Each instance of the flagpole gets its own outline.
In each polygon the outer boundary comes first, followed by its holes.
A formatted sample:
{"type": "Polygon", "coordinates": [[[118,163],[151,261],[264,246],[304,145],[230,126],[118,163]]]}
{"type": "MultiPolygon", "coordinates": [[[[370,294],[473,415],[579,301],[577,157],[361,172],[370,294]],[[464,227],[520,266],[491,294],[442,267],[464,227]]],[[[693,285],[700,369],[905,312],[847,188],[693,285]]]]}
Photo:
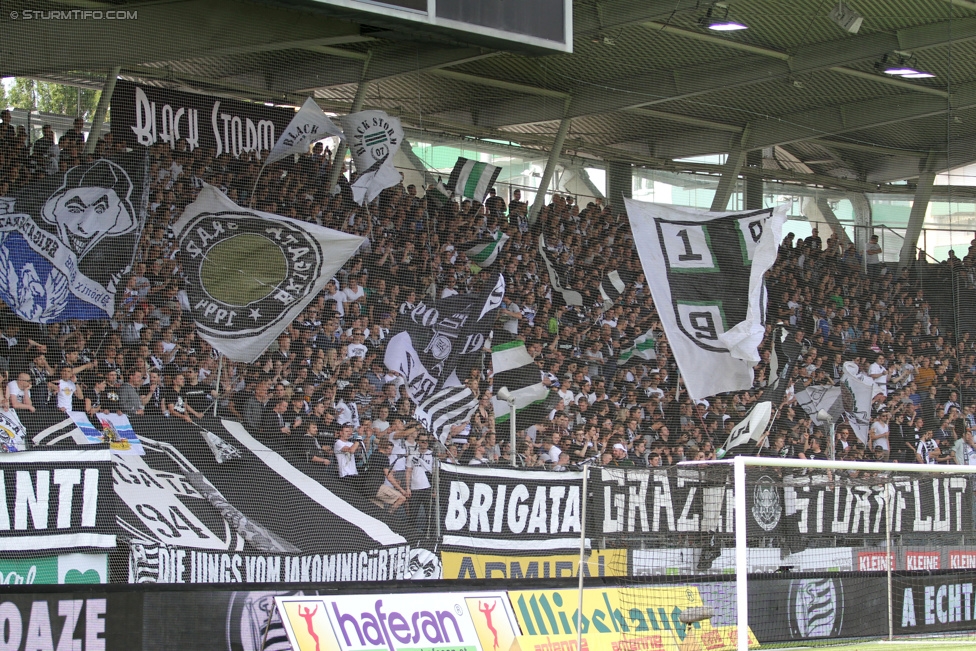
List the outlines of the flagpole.
{"type": "Polygon", "coordinates": [[[217,395],[214,402],[214,417],[218,416],[219,403],[221,392],[221,377],[224,358],[223,354],[220,354],[218,358],[218,369],[216,381],[216,387],[217,395]]]}
{"type": "Polygon", "coordinates": [[[254,209],[254,205],[256,190],[260,179],[267,165],[265,162],[260,168],[252,188],[251,195],[249,199],[249,208],[254,209]]]}

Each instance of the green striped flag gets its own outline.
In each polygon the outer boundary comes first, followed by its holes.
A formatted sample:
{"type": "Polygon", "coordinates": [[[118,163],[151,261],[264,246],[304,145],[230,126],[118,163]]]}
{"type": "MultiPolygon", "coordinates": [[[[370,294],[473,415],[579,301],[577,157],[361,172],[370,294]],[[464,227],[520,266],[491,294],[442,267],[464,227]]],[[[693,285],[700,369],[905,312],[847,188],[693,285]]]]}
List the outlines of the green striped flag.
{"type": "Polygon", "coordinates": [[[447,187],[456,195],[476,201],[483,202],[489,190],[493,185],[501,170],[500,167],[460,157],[457,162],[448,180],[447,187]]]}
{"type": "MultiPolygon", "coordinates": [[[[495,395],[492,399],[496,423],[508,423],[510,416],[510,409],[508,403],[498,398],[497,393],[503,387],[507,388],[515,399],[515,404],[518,421],[517,425],[521,430],[545,418],[545,403],[550,391],[541,381],[541,371],[527,351],[523,341],[515,339],[495,343],[492,348],[493,388],[495,395]]],[[[507,333],[495,331],[496,338],[507,333]]]]}
{"type": "Polygon", "coordinates": [[[461,246],[461,250],[472,264],[476,265],[480,268],[487,268],[495,262],[505,243],[510,239],[508,235],[499,231],[495,238],[490,240],[478,240],[467,243],[461,246]]]}
{"type": "Polygon", "coordinates": [[[618,359],[618,364],[623,364],[636,357],[645,360],[656,360],[655,340],[650,329],[644,334],[634,339],[633,345],[622,350],[618,359]]]}

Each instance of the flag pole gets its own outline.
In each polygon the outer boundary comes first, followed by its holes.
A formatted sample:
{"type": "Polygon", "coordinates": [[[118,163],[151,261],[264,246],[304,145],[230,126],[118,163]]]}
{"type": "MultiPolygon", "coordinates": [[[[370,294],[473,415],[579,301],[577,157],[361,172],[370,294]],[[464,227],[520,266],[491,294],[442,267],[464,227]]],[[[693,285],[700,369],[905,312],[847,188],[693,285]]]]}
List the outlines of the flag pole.
{"type": "Polygon", "coordinates": [[[249,198],[249,208],[254,209],[254,205],[256,190],[260,179],[264,171],[267,166],[267,161],[261,167],[257,175],[254,183],[252,187],[251,194],[249,198]]]}
{"type": "Polygon", "coordinates": [[[216,389],[217,395],[214,402],[214,417],[218,417],[219,402],[221,394],[221,379],[224,357],[225,356],[221,353],[218,358],[218,369],[216,381],[216,389]]]}

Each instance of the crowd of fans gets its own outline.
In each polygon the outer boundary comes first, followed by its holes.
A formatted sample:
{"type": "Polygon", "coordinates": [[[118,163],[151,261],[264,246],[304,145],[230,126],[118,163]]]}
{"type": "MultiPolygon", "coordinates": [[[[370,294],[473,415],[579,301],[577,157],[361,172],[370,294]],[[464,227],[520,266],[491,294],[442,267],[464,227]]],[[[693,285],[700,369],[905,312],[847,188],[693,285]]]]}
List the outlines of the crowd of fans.
{"type": "MultiPolygon", "coordinates": [[[[547,417],[518,433],[516,456],[521,467],[567,470],[594,456],[601,465],[667,467],[682,460],[714,460],[732,427],[763,394],[770,379],[768,337],[752,390],[694,401],[683,388],[641,269],[626,217],[599,200],[583,206],[558,193],[533,223],[517,189],[508,201],[492,192],[483,204],[430,201],[412,185],[389,188],[368,209],[355,206],[344,177],[336,194],[328,192],[331,153],[318,144],[311,154],[269,166],[251,196],[261,162],[247,154],[238,159],[201,148],[191,150],[182,142],[151,147],[152,196],[132,270],[118,295],[112,321],[28,324],[1,307],[0,364],[5,374],[1,408],[14,410],[29,429],[57,410],[113,411],[158,424],[166,417],[174,431],[214,413],[237,419],[254,435],[341,490],[369,496],[379,506],[392,509],[429,490],[432,459],[461,464],[510,464],[507,425],[497,429],[492,411],[490,357],[466,382],[481,399],[471,422],[457,424],[448,440],[438,441],[414,419],[414,408],[399,378],[385,368],[383,351],[399,313],[418,303],[478,289],[489,274],[469,265],[460,245],[504,231],[510,238],[491,270],[505,275],[507,289],[498,325],[524,340],[554,398],[547,417]],[[218,187],[237,203],[365,236],[368,241],[260,359],[252,365],[222,361],[193,328],[171,227],[205,182],[218,187]],[[552,259],[568,271],[563,283],[584,293],[584,308],[561,305],[537,251],[543,233],[552,259]],[[600,298],[596,281],[612,268],[632,273],[635,280],[613,305],[600,298]],[[649,330],[656,335],[656,358],[618,362],[621,351],[649,330]]],[[[972,278],[976,247],[944,264],[896,269],[882,264],[876,238],[860,253],[835,234],[823,241],[815,228],[805,240],[787,234],[767,280],[770,316],[803,333],[803,358],[790,382],[837,384],[845,361],[853,361],[878,384],[868,440],[861,441],[846,423],[837,427],[835,442],[795,404],[792,384],[765,441],[746,452],[823,460],[835,447],[837,459],[971,464],[976,423],[976,340],[940,322],[939,308],[926,302],[925,279],[972,278]]],[[[9,196],[41,178],[94,158],[84,154],[80,124],[56,143],[46,135],[31,147],[4,115],[0,121],[0,196],[9,196]]],[[[110,156],[123,150],[106,135],[94,154],[110,156]]]]}

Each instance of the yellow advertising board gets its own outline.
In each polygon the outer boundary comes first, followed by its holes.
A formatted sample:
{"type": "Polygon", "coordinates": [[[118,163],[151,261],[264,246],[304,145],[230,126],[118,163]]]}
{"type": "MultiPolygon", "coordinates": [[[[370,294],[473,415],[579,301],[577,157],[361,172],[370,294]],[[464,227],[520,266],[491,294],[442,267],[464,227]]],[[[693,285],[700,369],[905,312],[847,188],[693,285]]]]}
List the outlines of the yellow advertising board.
{"type": "MultiPolygon", "coordinates": [[[[680,614],[684,609],[704,606],[699,590],[693,586],[609,588],[591,588],[583,590],[582,629],[585,642],[579,651],[718,651],[725,648],[735,648],[735,627],[713,627],[708,619],[689,625],[681,623],[680,614]]],[[[578,600],[578,591],[570,589],[560,590],[529,590],[508,592],[514,612],[524,636],[518,642],[521,651],[576,651],[576,625],[575,616],[578,600]]],[[[750,630],[750,642],[758,644],[750,630]]]]}
{"type": "MultiPolygon", "coordinates": [[[[502,579],[513,580],[530,579],[569,578],[578,576],[579,554],[535,556],[506,556],[451,552],[441,552],[444,579],[502,579]]],[[[584,576],[603,577],[627,576],[627,549],[594,551],[588,557],[584,567],[584,576]]]]}

